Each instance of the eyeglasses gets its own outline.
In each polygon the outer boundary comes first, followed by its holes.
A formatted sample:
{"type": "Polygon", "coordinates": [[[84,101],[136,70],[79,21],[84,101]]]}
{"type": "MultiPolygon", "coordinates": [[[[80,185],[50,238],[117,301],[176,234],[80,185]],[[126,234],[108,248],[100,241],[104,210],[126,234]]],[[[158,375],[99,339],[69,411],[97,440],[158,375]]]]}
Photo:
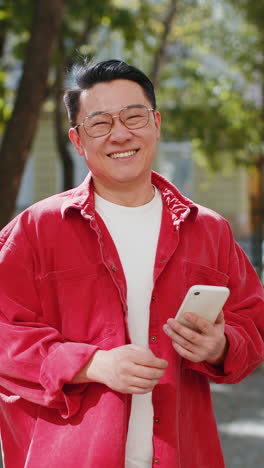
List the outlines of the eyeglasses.
{"type": "Polygon", "coordinates": [[[95,112],[85,117],[82,123],[72,127],[76,129],[82,125],[87,135],[93,138],[104,136],[110,133],[112,128],[115,117],[119,117],[119,120],[124,124],[127,129],[133,130],[145,127],[149,121],[149,112],[154,111],[154,109],[145,107],[144,105],[132,105],[124,108],[120,110],[118,114],[114,115],[104,112],[95,112]]]}

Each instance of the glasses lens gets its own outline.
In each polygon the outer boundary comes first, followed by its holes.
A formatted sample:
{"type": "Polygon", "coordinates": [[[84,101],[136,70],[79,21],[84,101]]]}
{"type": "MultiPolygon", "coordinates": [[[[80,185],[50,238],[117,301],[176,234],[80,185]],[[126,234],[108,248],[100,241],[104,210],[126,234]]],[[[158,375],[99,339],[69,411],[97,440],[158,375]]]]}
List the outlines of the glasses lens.
{"type": "Polygon", "coordinates": [[[87,117],[84,121],[84,128],[87,134],[92,137],[97,137],[105,135],[109,133],[111,129],[112,123],[112,118],[110,114],[104,113],[103,114],[93,115],[95,116],[87,117]]]}
{"type": "Polygon", "coordinates": [[[120,112],[120,118],[121,120],[127,128],[132,129],[136,129],[141,128],[147,125],[149,118],[149,113],[147,107],[143,106],[131,106],[131,107],[124,109],[120,112]]]}

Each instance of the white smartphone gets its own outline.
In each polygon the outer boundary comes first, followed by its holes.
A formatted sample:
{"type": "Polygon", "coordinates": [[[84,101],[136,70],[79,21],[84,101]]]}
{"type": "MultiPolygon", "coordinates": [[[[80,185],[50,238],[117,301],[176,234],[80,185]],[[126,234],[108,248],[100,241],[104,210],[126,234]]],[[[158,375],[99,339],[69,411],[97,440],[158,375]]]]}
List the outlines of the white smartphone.
{"type": "Polygon", "coordinates": [[[176,315],[175,319],[179,320],[183,324],[191,328],[195,329],[195,326],[185,320],[183,316],[186,312],[191,312],[200,316],[208,320],[213,324],[223,307],[231,291],[226,287],[217,286],[201,285],[193,285],[188,291],[176,315]]]}

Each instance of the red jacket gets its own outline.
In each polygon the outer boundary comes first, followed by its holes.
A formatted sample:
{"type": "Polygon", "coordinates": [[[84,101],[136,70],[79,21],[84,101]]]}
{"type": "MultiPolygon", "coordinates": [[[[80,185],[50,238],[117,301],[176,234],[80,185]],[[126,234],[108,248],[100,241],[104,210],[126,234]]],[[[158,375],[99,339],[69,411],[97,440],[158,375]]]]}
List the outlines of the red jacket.
{"type": "MultiPolygon", "coordinates": [[[[93,187],[89,176],[80,187],[39,202],[14,219],[0,234],[0,318],[1,322],[0,351],[1,432],[6,468],[123,468],[126,436],[130,408],[131,396],[112,391],[104,385],[95,383],[74,385],[69,383],[73,377],[87,362],[98,348],[107,350],[130,342],[127,327],[126,285],[122,267],[116,249],[102,220],[94,211],[93,187]]],[[[155,354],[169,361],[169,366],[164,376],[153,392],[154,417],[153,442],[154,450],[153,467],[158,465],[164,468],[223,468],[224,465],[210,396],[209,379],[217,383],[236,383],[246,376],[264,359],[264,300],[263,289],[250,263],[234,241],[228,223],[217,214],[186,199],[166,180],[154,173],[153,182],[161,192],[163,200],[163,217],[154,270],[154,286],[150,308],[149,345],[155,354]],[[174,350],[169,339],[162,330],[162,326],[169,317],[174,317],[187,289],[193,284],[211,284],[228,286],[232,291],[225,308],[226,330],[229,347],[223,371],[204,362],[197,364],[181,359],[174,350]]]]}

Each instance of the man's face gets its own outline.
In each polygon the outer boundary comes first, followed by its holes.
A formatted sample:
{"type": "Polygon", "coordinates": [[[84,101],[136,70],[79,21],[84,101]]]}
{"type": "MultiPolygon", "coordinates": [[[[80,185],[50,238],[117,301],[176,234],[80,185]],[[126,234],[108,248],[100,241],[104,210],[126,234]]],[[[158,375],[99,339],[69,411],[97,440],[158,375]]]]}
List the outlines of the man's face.
{"type": "MultiPolygon", "coordinates": [[[[70,128],[69,137],[79,154],[84,156],[87,165],[93,176],[95,187],[106,186],[113,189],[123,183],[133,183],[137,184],[150,179],[151,166],[156,152],[157,142],[160,136],[160,113],[150,111],[148,124],[142,128],[132,130],[125,127],[118,117],[114,117],[112,129],[109,134],[95,138],[87,135],[82,125],[78,127],[79,135],[76,129],[70,128]]],[[[90,89],[83,91],[80,97],[80,109],[77,120],[80,125],[84,118],[95,112],[107,112],[115,116],[122,108],[132,105],[144,105],[151,109],[151,104],[145,96],[141,87],[137,83],[123,79],[97,84],[90,89]]]]}

